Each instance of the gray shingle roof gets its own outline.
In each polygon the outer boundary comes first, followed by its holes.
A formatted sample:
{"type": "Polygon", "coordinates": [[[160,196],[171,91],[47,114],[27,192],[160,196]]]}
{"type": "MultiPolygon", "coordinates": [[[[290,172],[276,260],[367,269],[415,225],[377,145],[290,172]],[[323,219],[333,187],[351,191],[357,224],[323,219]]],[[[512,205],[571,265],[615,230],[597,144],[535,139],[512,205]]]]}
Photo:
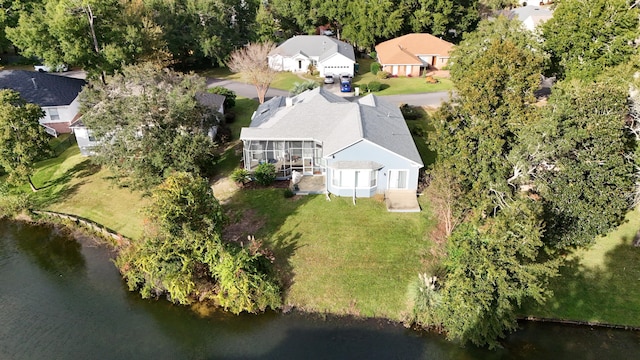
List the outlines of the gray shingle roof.
{"type": "Polygon", "coordinates": [[[54,106],[65,106],[71,104],[86,83],[84,80],[46,73],[42,73],[33,71],[15,70],[5,70],[0,72],[0,89],[11,89],[19,92],[24,99],[28,102],[37,104],[43,107],[54,106]]]}
{"type": "Polygon", "coordinates": [[[537,6],[527,5],[529,6],[520,7],[516,8],[511,11],[510,18],[516,18],[522,22],[531,16],[535,20],[539,18],[545,20],[551,18],[553,15],[553,11],[548,8],[541,7],[537,6]]]}
{"type": "Polygon", "coordinates": [[[307,57],[318,57],[318,61],[321,61],[332,56],[337,53],[339,53],[355,62],[355,53],[352,45],[328,36],[322,35],[298,35],[287,40],[272,51],[269,55],[281,55],[287,57],[291,57],[299,53],[307,57]]]}
{"type": "Polygon", "coordinates": [[[275,97],[259,106],[249,128],[242,128],[240,139],[245,140],[314,140],[323,142],[324,156],[332,154],[363,139],[370,141],[397,154],[422,165],[421,159],[402,114],[397,107],[372,95],[364,97],[355,102],[350,102],[321,88],[317,88],[305,92],[291,99],[291,105],[287,107],[287,100],[282,97],[275,97]]]}
{"type": "Polygon", "coordinates": [[[200,92],[195,95],[196,100],[202,105],[210,108],[217,111],[223,104],[226,98],[225,96],[218,94],[209,93],[205,92],[200,92]]]}

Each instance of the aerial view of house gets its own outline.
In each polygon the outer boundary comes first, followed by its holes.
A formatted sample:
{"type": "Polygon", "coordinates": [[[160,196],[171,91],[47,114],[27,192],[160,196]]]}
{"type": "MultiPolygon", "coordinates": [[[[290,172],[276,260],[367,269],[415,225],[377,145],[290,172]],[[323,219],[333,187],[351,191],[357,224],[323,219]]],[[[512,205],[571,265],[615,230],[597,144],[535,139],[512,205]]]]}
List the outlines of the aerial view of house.
{"type": "Polygon", "coordinates": [[[0,72],[0,89],[10,89],[18,92],[28,102],[39,105],[46,114],[39,122],[46,128],[47,133],[56,136],[60,133],[71,133],[70,125],[78,117],[79,105],[78,96],[86,82],[83,80],[41,72],[18,70],[5,70],[0,72]]]}
{"type": "MultiPolygon", "coordinates": [[[[265,162],[275,164],[278,179],[289,179],[295,170],[305,176],[322,178],[323,187],[319,192],[356,198],[384,194],[389,197],[394,193],[412,194],[415,201],[419,170],[423,164],[405,121],[398,107],[371,94],[351,102],[319,87],[291,98],[276,97],[262,104],[253,116],[250,126],[242,129],[240,137],[243,143],[244,169],[253,170],[260,164],[265,162]]],[[[418,212],[417,200],[411,209],[418,212]]]]}
{"type": "Polygon", "coordinates": [[[525,28],[530,31],[533,31],[540,25],[553,17],[553,11],[549,7],[545,7],[530,5],[520,7],[513,9],[509,15],[509,17],[513,19],[517,19],[522,22],[525,28]]]}
{"type": "Polygon", "coordinates": [[[307,72],[310,65],[315,66],[321,77],[328,75],[335,75],[337,76],[345,74],[350,76],[354,75],[356,59],[353,46],[347,43],[325,35],[298,35],[287,40],[271,52],[268,57],[269,66],[275,70],[281,71],[302,72],[307,72]]]}
{"type": "Polygon", "coordinates": [[[412,33],[377,44],[375,48],[377,53],[378,61],[381,64],[382,70],[398,76],[420,76],[425,70],[436,69],[441,69],[446,66],[449,59],[450,53],[454,46],[453,44],[426,33],[412,33]]]}

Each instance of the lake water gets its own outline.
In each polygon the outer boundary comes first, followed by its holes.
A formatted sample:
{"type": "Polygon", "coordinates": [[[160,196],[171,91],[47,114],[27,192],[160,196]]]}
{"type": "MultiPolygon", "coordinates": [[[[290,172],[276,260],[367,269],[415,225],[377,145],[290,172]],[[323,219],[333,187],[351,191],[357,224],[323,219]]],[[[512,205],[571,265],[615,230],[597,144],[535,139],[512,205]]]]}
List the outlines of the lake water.
{"type": "Polygon", "coordinates": [[[0,221],[0,360],[29,359],[388,359],[640,359],[640,332],[525,323],[522,329],[508,338],[503,349],[492,351],[448,342],[438,335],[415,331],[381,320],[363,320],[314,316],[293,313],[232,316],[221,313],[202,318],[189,309],[172,305],[165,301],[143,300],[135,293],[129,292],[104,248],[78,243],[47,228],[0,221]]]}

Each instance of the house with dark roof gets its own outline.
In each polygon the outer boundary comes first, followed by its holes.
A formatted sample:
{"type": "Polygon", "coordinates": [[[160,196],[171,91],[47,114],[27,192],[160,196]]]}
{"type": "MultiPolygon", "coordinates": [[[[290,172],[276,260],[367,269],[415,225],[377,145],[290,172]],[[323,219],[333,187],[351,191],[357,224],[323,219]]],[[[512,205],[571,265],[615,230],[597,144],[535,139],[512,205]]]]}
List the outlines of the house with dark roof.
{"type": "Polygon", "coordinates": [[[356,59],[354,49],[352,45],[328,36],[322,35],[299,35],[291,38],[280,45],[268,55],[269,66],[273,69],[279,71],[302,72],[307,72],[310,65],[315,66],[321,77],[332,75],[338,76],[343,75],[354,76],[356,59]]]}
{"type": "Polygon", "coordinates": [[[380,43],[375,47],[377,55],[378,61],[381,65],[382,70],[398,76],[420,76],[424,70],[437,69],[441,69],[447,65],[451,52],[454,46],[453,44],[426,33],[412,33],[380,43]]]}
{"type": "Polygon", "coordinates": [[[5,70],[0,72],[0,89],[10,89],[18,92],[27,102],[37,104],[44,110],[45,116],[40,120],[40,124],[44,126],[49,134],[56,136],[60,133],[67,133],[71,132],[70,124],[78,117],[79,107],[78,95],[86,83],[84,80],[41,72],[17,70],[5,70]]]}
{"type": "MultiPolygon", "coordinates": [[[[89,156],[94,154],[92,148],[96,146],[99,140],[94,137],[90,129],[86,127],[82,120],[82,117],[78,117],[70,126],[75,135],[78,146],[82,155],[89,156]]],[[[197,101],[201,104],[221,114],[224,114],[224,102],[226,98],[222,95],[202,92],[195,95],[197,101]]],[[[208,134],[213,140],[217,133],[218,127],[217,125],[209,130],[208,134]]]]}
{"type": "Polygon", "coordinates": [[[420,211],[416,198],[419,170],[424,166],[400,109],[372,94],[351,102],[322,88],[317,88],[289,98],[275,97],[259,106],[252,118],[250,126],[242,129],[240,138],[243,143],[243,163],[246,170],[253,171],[262,163],[275,164],[278,179],[295,179],[299,175],[321,185],[313,192],[356,198],[371,197],[377,194],[383,194],[391,211],[420,211]],[[410,205],[401,207],[391,205],[396,197],[408,197],[410,205]]]}

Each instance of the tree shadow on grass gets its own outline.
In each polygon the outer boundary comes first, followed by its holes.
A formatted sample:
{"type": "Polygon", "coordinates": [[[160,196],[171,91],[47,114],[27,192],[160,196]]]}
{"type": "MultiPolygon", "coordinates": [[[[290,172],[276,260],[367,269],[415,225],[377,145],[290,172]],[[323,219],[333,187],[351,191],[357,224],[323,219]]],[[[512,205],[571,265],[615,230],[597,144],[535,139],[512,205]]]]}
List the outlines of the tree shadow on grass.
{"type": "Polygon", "coordinates": [[[63,175],[48,181],[41,187],[38,195],[39,201],[39,205],[44,207],[56,202],[58,200],[63,197],[68,197],[76,193],[80,187],[84,185],[88,182],[86,178],[95,174],[101,170],[101,166],[93,163],[88,159],[77,164],[73,167],[65,172],[63,175]],[[70,182],[74,179],[83,179],[71,185],[70,182]]]}
{"type": "Polygon", "coordinates": [[[550,287],[555,294],[543,305],[535,305],[527,306],[526,310],[530,314],[543,317],[596,322],[640,327],[640,248],[631,246],[632,239],[623,236],[623,241],[605,254],[602,264],[584,265],[579,258],[571,257],[560,270],[560,277],[553,279],[550,287]]]}

